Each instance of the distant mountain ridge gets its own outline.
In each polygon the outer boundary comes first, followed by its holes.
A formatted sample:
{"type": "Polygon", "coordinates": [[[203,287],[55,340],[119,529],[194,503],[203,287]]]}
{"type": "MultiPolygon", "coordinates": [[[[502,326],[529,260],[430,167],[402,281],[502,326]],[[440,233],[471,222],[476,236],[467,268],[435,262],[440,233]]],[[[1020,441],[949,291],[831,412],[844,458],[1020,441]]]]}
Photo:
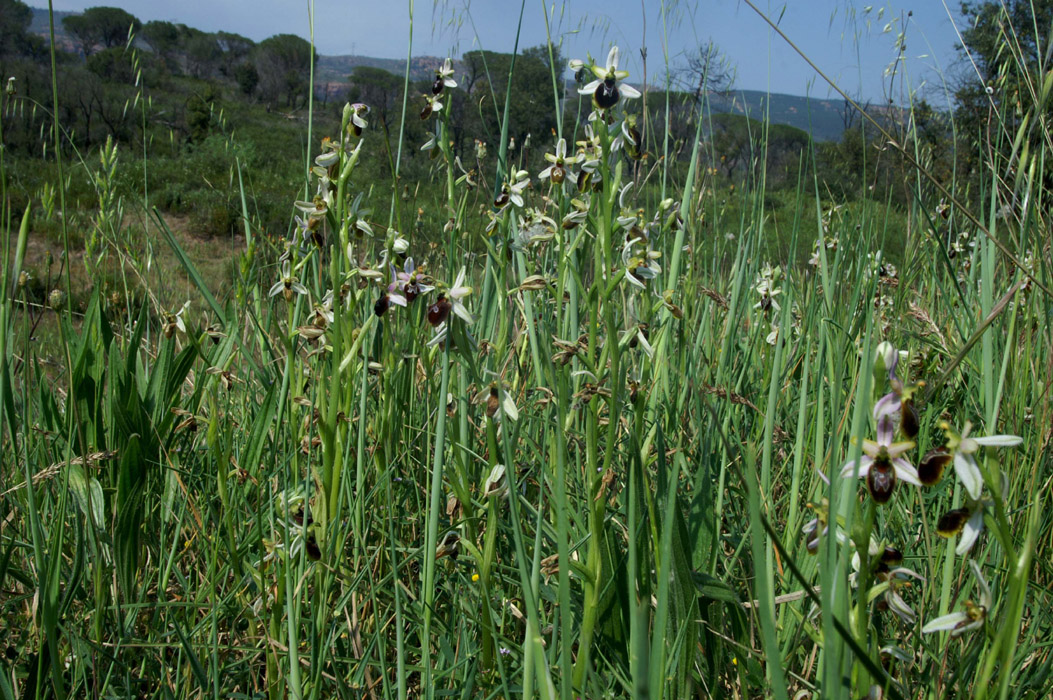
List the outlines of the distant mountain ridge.
{"type": "MultiPolygon", "coordinates": [[[[733,90],[722,93],[709,93],[710,109],[715,113],[728,113],[741,115],[763,121],[766,115],[772,123],[789,125],[806,131],[817,141],[834,141],[839,139],[845,128],[848,107],[843,99],[814,98],[752,90],[733,90]]],[[[355,55],[319,56],[315,76],[317,84],[328,84],[332,87],[345,82],[356,66],[365,66],[383,69],[400,76],[404,75],[406,60],[355,55]]],[[[431,79],[445,59],[433,56],[416,56],[411,59],[410,80],[431,79]]],[[[73,50],[74,45],[62,26],[62,18],[79,13],[71,12],[55,12],[56,44],[67,50],[73,50]]],[[[33,8],[33,17],[30,31],[47,39],[49,33],[47,9],[33,8]]],[[[889,114],[894,108],[882,107],[875,110],[880,114],[889,114]]],[[[459,60],[454,65],[459,68],[459,60]]]]}
{"type": "MultiPolygon", "coordinates": [[[[851,108],[844,100],[813,98],[753,90],[732,90],[725,92],[713,92],[709,94],[710,109],[715,113],[732,113],[763,121],[767,113],[772,123],[789,125],[809,132],[816,141],[834,141],[840,138],[848,121],[845,116],[851,108]]],[[[388,59],[354,55],[326,56],[319,55],[315,79],[320,83],[343,83],[356,67],[363,66],[383,69],[400,76],[405,74],[405,59],[388,59]]],[[[444,58],[429,56],[413,57],[410,69],[410,80],[432,79],[436,69],[441,66],[444,58]]],[[[455,69],[459,69],[459,61],[455,61],[455,69]]]]}

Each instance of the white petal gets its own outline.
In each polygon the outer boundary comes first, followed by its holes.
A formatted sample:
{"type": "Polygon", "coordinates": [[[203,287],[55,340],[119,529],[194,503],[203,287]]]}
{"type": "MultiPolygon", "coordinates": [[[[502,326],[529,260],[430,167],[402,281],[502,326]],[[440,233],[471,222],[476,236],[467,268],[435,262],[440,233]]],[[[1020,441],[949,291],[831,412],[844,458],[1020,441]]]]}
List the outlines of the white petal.
{"type": "Polygon", "coordinates": [[[984,620],[982,619],[975,620],[954,629],[951,633],[951,638],[956,638],[968,632],[982,627],[984,620]]]}
{"type": "Polygon", "coordinates": [[[282,291],[284,287],[284,281],[279,281],[271,287],[268,293],[268,297],[272,297],[278,294],[282,291]]]}
{"type": "Polygon", "coordinates": [[[956,612],[942,616],[931,621],[922,628],[922,633],[926,634],[956,629],[958,625],[969,620],[968,614],[962,612],[956,612]]]}
{"type": "Polygon", "coordinates": [[[972,500],[978,500],[980,496],[983,485],[982,475],[976,462],[971,456],[956,452],[954,456],[954,467],[960,481],[972,500]]]}
{"type": "Polygon", "coordinates": [[[880,420],[884,415],[894,416],[900,411],[901,403],[900,399],[894,392],[890,392],[879,399],[875,404],[873,411],[874,420],[880,420]]]}
{"type": "Polygon", "coordinates": [[[579,95],[590,95],[594,94],[601,84],[601,80],[594,80],[578,90],[579,95]]]}
{"type": "Polygon", "coordinates": [[[619,49],[615,44],[610,50],[607,60],[606,67],[608,72],[617,70],[619,55],[619,49]]]}
{"type": "Polygon", "coordinates": [[[1021,444],[1023,441],[1022,437],[1010,435],[995,435],[993,436],[980,437],[972,438],[977,444],[987,446],[1002,446],[1009,447],[1021,444]]]}
{"type": "Polygon", "coordinates": [[[977,508],[965,524],[958,544],[955,551],[958,556],[966,554],[972,548],[982,532],[984,527],[983,516],[983,508],[977,508]]]}
{"type": "Polygon", "coordinates": [[[992,597],[990,589],[979,567],[975,561],[970,559],[969,562],[980,589],[979,604],[990,610],[992,604],[992,597]]]}
{"type": "MultiPolygon", "coordinates": [[[[859,460],[858,478],[863,478],[868,474],[871,464],[873,463],[873,459],[866,455],[862,455],[859,460]]],[[[852,477],[856,469],[856,460],[850,460],[840,469],[840,474],[841,478],[847,478],[852,477]]]]}
{"type": "Polygon", "coordinates": [[[639,347],[644,351],[648,358],[653,358],[653,348],[650,344],[645,336],[642,332],[638,332],[637,336],[638,338],[639,347]]]}
{"type": "Polygon", "coordinates": [[[902,458],[898,458],[892,460],[894,470],[898,478],[903,481],[912,485],[920,487],[922,485],[920,481],[915,467],[906,460],[902,458]]]}
{"type": "Polygon", "coordinates": [[[501,405],[501,409],[504,415],[508,417],[513,422],[517,420],[519,416],[517,408],[511,394],[507,391],[502,389],[501,393],[502,397],[501,405]]]}
{"type": "Polygon", "coordinates": [[[623,98],[632,99],[641,98],[641,93],[637,89],[625,83],[621,83],[619,86],[620,93],[623,98]]]}
{"type": "Polygon", "coordinates": [[[886,597],[886,601],[891,611],[907,624],[911,625],[915,622],[916,616],[913,610],[902,598],[898,593],[890,589],[886,597]]]}
{"type": "Polygon", "coordinates": [[[453,305],[453,312],[469,324],[473,323],[474,319],[465,306],[462,303],[456,302],[453,305]]]}

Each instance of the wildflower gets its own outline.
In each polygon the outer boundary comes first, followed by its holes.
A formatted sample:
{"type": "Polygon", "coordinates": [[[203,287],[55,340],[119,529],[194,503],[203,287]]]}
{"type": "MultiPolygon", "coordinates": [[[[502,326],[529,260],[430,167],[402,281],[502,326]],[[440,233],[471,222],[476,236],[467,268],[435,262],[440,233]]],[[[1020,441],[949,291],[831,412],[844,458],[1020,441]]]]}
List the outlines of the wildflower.
{"type": "MultiPolygon", "coordinates": [[[[487,396],[486,401],[486,413],[488,418],[500,420],[502,416],[507,416],[508,419],[514,422],[518,420],[519,414],[512,394],[504,387],[495,382],[491,384],[489,388],[484,394],[487,396]]],[[[475,401],[480,401],[483,393],[475,401]]]]}
{"type": "Polygon", "coordinates": [[[66,300],[66,295],[62,290],[55,288],[49,293],[48,300],[49,306],[56,311],[60,311],[64,308],[66,300]]]}
{"type": "Polygon", "coordinates": [[[292,275],[289,260],[283,262],[281,279],[270,288],[268,294],[268,298],[273,297],[280,293],[282,293],[287,301],[291,301],[294,294],[306,295],[309,291],[298,280],[298,278],[292,275]]]}
{"type": "Polygon", "coordinates": [[[495,201],[495,206],[499,208],[505,208],[510,202],[521,209],[524,205],[523,192],[529,184],[530,180],[528,172],[521,170],[514,173],[512,178],[502,186],[502,191],[495,201]]]}
{"type": "Polygon", "coordinates": [[[328,195],[328,187],[325,186],[326,193],[319,193],[310,201],[298,201],[294,202],[294,206],[299,210],[307,214],[312,218],[324,218],[331,204],[331,195],[328,195]]]}
{"type": "Polygon", "coordinates": [[[374,305],[374,312],[377,317],[382,317],[387,311],[392,303],[395,303],[405,307],[405,298],[397,296],[394,299],[389,293],[383,293],[377,300],[374,305]]]}
{"type": "Polygon", "coordinates": [[[990,589],[979,567],[974,560],[970,560],[969,564],[976,580],[980,593],[979,605],[971,600],[965,600],[964,610],[939,617],[931,621],[922,628],[922,633],[927,634],[937,632],[950,631],[951,637],[956,638],[967,632],[981,628],[992,605],[992,597],[990,589]]]}
{"type": "Polygon", "coordinates": [[[648,339],[645,324],[639,324],[626,331],[620,332],[622,337],[619,341],[619,347],[623,347],[627,346],[634,349],[639,348],[649,358],[653,358],[653,348],[648,339]]]}
{"type": "Polygon", "coordinates": [[[420,119],[423,121],[427,120],[432,114],[441,111],[443,108],[443,104],[441,99],[441,95],[436,94],[434,95],[424,95],[425,105],[420,114],[420,119]]]}
{"type": "Polygon", "coordinates": [[[596,79],[579,89],[579,94],[586,95],[592,95],[595,106],[600,109],[609,109],[615,106],[621,97],[629,99],[639,98],[641,94],[638,90],[626,84],[618,82],[628,77],[629,73],[618,69],[619,48],[613,45],[609,53],[605,68],[601,68],[593,64],[589,67],[596,79]]]}
{"type": "Polygon", "coordinates": [[[396,284],[396,288],[404,294],[406,302],[412,302],[420,295],[432,291],[433,287],[422,282],[423,275],[422,268],[419,268],[414,265],[413,257],[408,257],[404,264],[403,270],[395,273],[396,284]]]}
{"type": "Polygon", "coordinates": [[[919,479],[923,485],[930,486],[934,485],[939,482],[947,465],[951,463],[954,456],[942,447],[931,450],[923,457],[919,463],[918,468],[919,479]]]}
{"type": "MultiPolygon", "coordinates": [[[[877,600],[878,609],[891,611],[907,624],[913,624],[916,619],[916,614],[903,598],[900,592],[909,587],[911,578],[924,582],[925,578],[911,569],[901,566],[903,555],[898,549],[887,545],[883,546],[871,539],[868,547],[875,578],[877,583],[870,591],[868,598],[877,600]]],[[[855,584],[861,564],[861,559],[857,551],[852,558],[852,565],[854,570],[849,579],[855,584]]]]}
{"type": "Polygon", "coordinates": [[[10,76],[7,81],[6,86],[6,93],[10,96],[15,95],[17,91],[16,84],[16,77],[10,76]]]}
{"type": "Polygon", "coordinates": [[[782,268],[772,267],[767,261],[762,267],[755,284],[755,290],[761,298],[753,307],[764,312],[773,311],[778,311],[782,308],[774,298],[781,294],[781,289],[776,287],[782,268]]]}
{"type": "Polygon", "coordinates": [[[944,514],[937,523],[937,533],[942,537],[949,538],[961,534],[961,537],[955,549],[956,554],[960,556],[966,554],[973,546],[978,539],[984,528],[983,514],[984,510],[982,503],[972,503],[968,506],[951,510],[944,514]]]}
{"type": "Polygon", "coordinates": [[[508,485],[506,477],[506,467],[501,464],[495,464],[491,470],[484,483],[483,492],[483,497],[488,498],[493,496],[502,497],[508,494],[508,485]]]}
{"type": "Polygon", "coordinates": [[[445,88],[456,88],[457,84],[453,79],[454,71],[451,58],[447,57],[444,61],[442,67],[436,71],[436,77],[432,86],[432,92],[435,96],[441,94],[445,88]]]}
{"type": "Polygon", "coordinates": [[[367,126],[367,122],[365,118],[370,112],[370,107],[362,103],[355,103],[351,105],[351,126],[356,136],[361,136],[362,132],[367,126]]]}
{"type": "MultiPolygon", "coordinates": [[[[555,154],[545,153],[544,158],[552,164],[546,168],[538,176],[539,180],[551,179],[552,183],[557,185],[562,184],[568,174],[567,166],[572,165],[580,161],[582,157],[579,155],[567,156],[566,150],[566,140],[562,138],[557,142],[555,154]]],[[[572,172],[569,173],[572,177],[576,177],[572,172]]]]}
{"type": "Polygon", "coordinates": [[[999,446],[1010,447],[1018,445],[1023,441],[1021,437],[1010,435],[997,435],[982,437],[970,437],[972,426],[971,422],[967,421],[961,435],[955,433],[948,422],[942,421],[939,426],[947,433],[947,443],[946,448],[953,456],[955,471],[972,501],[979,501],[983,485],[983,476],[974,455],[984,446],[999,446]]]}
{"type": "Polygon", "coordinates": [[[845,478],[855,474],[860,478],[865,478],[869,492],[876,503],[883,504],[890,500],[898,479],[916,486],[921,486],[915,467],[901,455],[913,448],[915,443],[911,441],[893,443],[894,429],[892,418],[886,414],[877,421],[877,441],[863,440],[863,453],[859,460],[848,460],[840,471],[840,477],[845,478]]]}
{"type": "Polygon", "coordinates": [[[911,439],[916,437],[920,429],[920,417],[914,402],[914,394],[925,385],[921,380],[911,385],[906,385],[897,377],[896,370],[901,356],[905,357],[907,353],[898,351],[887,341],[881,343],[878,347],[874,365],[875,382],[879,382],[882,374],[886,374],[892,391],[880,398],[875,404],[873,413],[876,420],[887,414],[897,426],[897,430],[906,438],[911,439]]]}
{"type": "Polygon", "coordinates": [[[444,294],[440,294],[434,303],[428,307],[427,316],[429,323],[438,330],[440,326],[443,326],[449,315],[452,305],[446,298],[444,294]]]}
{"type": "Polygon", "coordinates": [[[182,316],[191,303],[188,301],[176,312],[166,312],[164,315],[163,331],[166,338],[172,338],[177,331],[186,334],[186,328],[182,316]]]}
{"type": "MultiPolygon", "coordinates": [[[[828,522],[829,514],[829,502],[824,497],[820,504],[808,503],[806,507],[812,509],[816,515],[802,527],[802,533],[806,535],[806,549],[809,554],[817,554],[821,537],[828,534],[829,526],[828,522]]],[[[843,543],[848,539],[839,524],[835,527],[835,535],[839,543],[843,543]]],[[[825,481],[825,476],[821,474],[825,481]]]]}
{"type": "Polygon", "coordinates": [[[477,160],[482,160],[486,158],[487,152],[487,144],[479,139],[475,139],[475,148],[476,156],[477,160]]]}
{"type": "Polygon", "coordinates": [[[462,267],[458,274],[454,283],[448,292],[453,312],[469,324],[473,323],[474,319],[461,300],[471,294],[472,288],[464,285],[465,275],[465,268],[462,267]]]}

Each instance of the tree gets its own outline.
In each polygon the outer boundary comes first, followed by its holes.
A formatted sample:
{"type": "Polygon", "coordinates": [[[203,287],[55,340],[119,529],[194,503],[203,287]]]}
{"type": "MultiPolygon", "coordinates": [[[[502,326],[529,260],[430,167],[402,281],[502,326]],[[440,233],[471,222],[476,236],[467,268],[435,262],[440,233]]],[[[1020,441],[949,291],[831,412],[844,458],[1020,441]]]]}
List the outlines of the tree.
{"type": "Polygon", "coordinates": [[[219,69],[223,54],[215,35],[201,32],[196,34],[187,41],[186,46],[187,68],[191,76],[198,78],[205,78],[210,76],[219,69]]]}
{"type": "Polygon", "coordinates": [[[17,0],[0,0],[0,56],[13,55],[23,53],[27,30],[32,20],[32,11],[29,6],[17,0]]]}
{"type": "Polygon", "coordinates": [[[258,44],[254,52],[259,79],[259,87],[263,98],[276,105],[284,96],[286,107],[295,107],[298,99],[307,97],[312,63],[318,59],[309,42],[297,36],[289,34],[280,34],[269,38],[258,44]]]}
{"type": "Polygon", "coordinates": [[[235,69],[245,60],[256,45],[254,41],[246,37],[233,33],[220,31],[214,35],[222,53],[221,70],[225,76],[234,76],[235,69]]]}
{"type": "Polygon", "coordinates": [[[259,74],[256,68],[252,63],[244,62],[236,66],[234,70],[234,78],[243,94],[250,96],[254,93],[259,82],[259,74]]]}
{"type": "Polygon", "coordinates": [[[352,96],[354,101],[365,103],[370,107],[372,116],[381,127],[388,127],[397,106],[401,104],[401,99],[403,81],[400,77],[384,69],[364,65],[354,67],[349,80],[352,86],[352,96]]]}
{"type": "MultiPolygon", "coordinates": [[[[1035,95],[1040,93],[1044,71],[1049,69],[1049,50],[1053,17],[1053,0],[986,0],[982,2],[962,2],[961,11],[968,27],[961,33],[964,44],[958,49],[967,55],[955,95],[957,103],[956,118],[962,135],[970,141],[979,138],[991,144],[993,154],[1002,144],[1002,155],[1008,155],[1025,114],[1037,108],[1035,95]]],[[[1037,132],[1040,115],[1032,114],[1029,123],[1029,141],[1042,138],[1037,132]]],[[[1053,113],[1053,102],[1047,101],[1044,107],[1046,124],[1053,113]]],[[[977,149],[964,149],[964,153],[976,153],[977,149]]]]}
{"type": "Polygon", "coordinates": [[[166,64],[172,63],[180,48],[182,38],[179,27],[171,22],[161,21],[150,21],[143,26],[141,33],[155,53],[166,64]]]}
{"type": "MultiPolygon", "coordinates": [[[[509,137],[515,139],[517,144],[522,144],[529,133],[536,139],[546,139],[556,125],[556,115],[553,103],[552,74],[548,46],[542,45],[526,49],[517,57],[511,83],[512,96],[509,117],[509,137]]],[[[462,59],[465,75],[463,83],[469,100],[465,116],[470,120],[482,120],[478,129],[473,129],[485,140],[495,143],[500,133],[499,109],[503,109],[505,90],[508,85],[512,55],[488,51],[473,51],[465,54],[462,59]]],[[[563,75],[565,62],[555,47],[553,55],[557,79],[563,75]]]]}
{"type": "Polygon", "coordinates": [[[734,81],[734,70],[729,60],[719,49],[714,42],[710,41],[706,44],[698,46],[694,52],[687,55],[685,64],[675,72],[674,83],[680,89],[693,95],[696,103],[707,93],[712,92],[724,93],[730,90],[734,81]]]}
{"type": "Polygon", "coordinates": [[[109,7],[94,7],[86,9],[81,15],[72,15],[62,19],[65,28],[80,45],[84,54],[89,55],[100,45],[104,48],[112,48],[124,45],[130,33],[138,32],[141,27],[141,22],[131,14],[119,8],[109,7]]]}

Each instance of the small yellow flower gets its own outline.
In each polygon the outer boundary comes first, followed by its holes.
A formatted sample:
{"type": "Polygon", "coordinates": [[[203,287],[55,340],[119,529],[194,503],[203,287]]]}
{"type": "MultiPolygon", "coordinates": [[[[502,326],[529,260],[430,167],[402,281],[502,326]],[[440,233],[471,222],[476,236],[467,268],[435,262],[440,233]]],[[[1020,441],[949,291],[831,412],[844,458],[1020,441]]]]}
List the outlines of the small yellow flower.
{"type": "Polygon", "coordinates": [[[478,582],[480,577],[478,573],[473,573],[471,578],[473,583],[478,582]]]}

